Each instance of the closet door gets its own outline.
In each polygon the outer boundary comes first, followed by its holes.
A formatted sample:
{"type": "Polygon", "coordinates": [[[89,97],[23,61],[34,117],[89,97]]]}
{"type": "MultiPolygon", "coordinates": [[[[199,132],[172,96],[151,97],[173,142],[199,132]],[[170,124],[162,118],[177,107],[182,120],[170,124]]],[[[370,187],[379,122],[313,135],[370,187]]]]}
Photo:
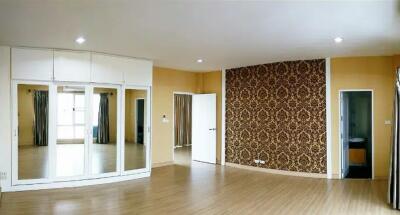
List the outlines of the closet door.
{"type": "Polygon", "coordinates": [[[90,82],[91,73],[90,62],[90,52],[70,51],[54,51],[54,79],[58,81],[84,82],[90,82]]]}
{"type": "Polygon", "coordinates": [[[150,109],[151,104],[150,101],[150,88],[131,88],[127,87],[123,97],[125,108],[123,119],[124,121],[124,130],[122,152],[122,159],[124,174],[128,174],[149,171],[150,169],[150,109]]]}
{"type": "Polygon", "coordinates": [[[89,106],[90,86],[81,85],[57,84],[56,101],[56,124],[55,165],[55,177],[59,180],[79,179],[84,177],[87,173],[88,159],[88,139],[91,134],[91,129],[89,126],[89,106]]]}
{"type": "Polygon", "coordinates": [[[50,175],[50,153],[49,128],[50,116],[49,112],[50,107],[49,84],[45,82],[31,82],[17,81],[13,83],[12,97],[13,101],[13,134],[12,141],[13,173],[12,178],[13,184],[24,184],[41,183],[49,181],[50,175]]]}
{"type": "Polygon", "coordinates": [[[91,177],[101,177],[117,175],[120,170],[119,166],[120,146],[119,142],[120,136],[120,101],[121,103],[120,94],[120,87],[111,85],[93,85],[91,100],[91,126],[92,126],[90,138],[89,149],[90,164],[89,165],[91,177]]]}
{"type": "Polygon", "coordinates": [[[53,50],[25,48],[12,48],[11,51],[12,79],[27,80],[36,80],[49,81],[53,79],[53,50]]]}

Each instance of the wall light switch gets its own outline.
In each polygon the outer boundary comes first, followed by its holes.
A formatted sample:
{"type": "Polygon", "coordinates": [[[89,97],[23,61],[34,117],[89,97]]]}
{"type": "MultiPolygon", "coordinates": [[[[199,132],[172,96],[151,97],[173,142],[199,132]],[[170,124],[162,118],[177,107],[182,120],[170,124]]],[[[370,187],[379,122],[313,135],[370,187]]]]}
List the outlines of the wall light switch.
{"type": "Polygon", "coordinates": [[[163,123],[168,123],[169,121],[166,117],[166,115],[163,115],[162,120],[163,123]]]}
{"type": "Polygon", "coordinates": [[[390,125],[391,124],[391,120],[385,120],[384,123],[386,125],[390,125]]]}
{"type": "Polygon", "coordinates": [[[254,162],[258,164],[259,162],[260,164],[260,160],[254,160],[254,162]]]}
{"type": "Polygon", "coordinates": [[[260,161],[261,164],[265,164],[265,161],[261,160],[260,161]]]}

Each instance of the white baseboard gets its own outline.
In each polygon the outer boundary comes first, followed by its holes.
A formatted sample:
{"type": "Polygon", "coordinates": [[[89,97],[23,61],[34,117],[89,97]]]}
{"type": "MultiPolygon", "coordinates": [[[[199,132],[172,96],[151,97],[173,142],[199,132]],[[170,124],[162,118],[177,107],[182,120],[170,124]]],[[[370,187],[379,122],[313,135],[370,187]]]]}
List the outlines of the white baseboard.
{"type": "Polygon", "coordinates": [[[22,191],[33,190],[52,189],[78,187],[93,185],[97,185],[110,183],[126,181],[136,179],[147,177],[150,177],[151,173],[149,172],[143,172],[145,173],[141,173],[129,175],[116,176],[104,178],[79,180],[64,182],[58,182],[38,184],[15,185],[10,187],[4,187],[4,192],[11,192],[22,191]]]}
{"type": "Polygon", "coordinates": [[[172,165],[175,163],[172,161],[168,161],[166,162],[153,163],[152,165],[152,168],[156,168],[166,166],[172,165]]]}
{"type": "Polygon", "coordinates": [[[226,162],[225,165],[231,167],[232,167],[249,170],[263,172],[273,174],[285,175],[292,176],[304,177],[317,178],[327,178],[327,174],[312,173],[300,172],[289,171],[272,169],[261,168],[257,167],[241,165],[240,164],[230,163],[226,162]]]}
{"type": "Polygon", "coordinates": [[[341,178],[340,174],[332,174],[332,178],[330,179],[341,179],[341,178]]]}

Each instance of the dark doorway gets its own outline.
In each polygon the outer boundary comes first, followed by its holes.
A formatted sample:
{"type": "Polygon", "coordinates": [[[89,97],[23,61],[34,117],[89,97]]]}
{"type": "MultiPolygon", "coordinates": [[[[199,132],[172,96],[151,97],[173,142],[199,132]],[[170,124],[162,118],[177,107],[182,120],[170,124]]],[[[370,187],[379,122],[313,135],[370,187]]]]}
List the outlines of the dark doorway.
{"type": "Polygon", "coordinates": [[[143,144],[144,142],[144,99],[137,99],[136,102],[136,135],[136,142],[139,144],[143,144]]]}
{"type": "Polygon", "coordinates": [[[342,178],[372,178],[372,91],[347,91],[341,93],[341,133],[342,155],[342,178]]]}

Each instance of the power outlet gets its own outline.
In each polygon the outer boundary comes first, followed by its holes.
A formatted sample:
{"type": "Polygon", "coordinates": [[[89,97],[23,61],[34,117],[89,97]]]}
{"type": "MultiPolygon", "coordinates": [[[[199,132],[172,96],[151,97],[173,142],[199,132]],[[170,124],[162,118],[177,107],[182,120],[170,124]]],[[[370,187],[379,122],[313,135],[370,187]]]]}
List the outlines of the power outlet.
{"type": "Polygon", "coordinates": [[[260,163],[260,160],[255,160],[253,161],[257,164],[260,163]]]}
{"type": "Polygon", "coordinates": [[[6,180],[7,178],[7,173],[5,172],[0,172],[0,180],[6,180]]]}
{"type": "Polygon", "coordinates": [[[260,164],[264,164],[267,163],[263,160],[260,160],[259,162],[260,164]]]}

